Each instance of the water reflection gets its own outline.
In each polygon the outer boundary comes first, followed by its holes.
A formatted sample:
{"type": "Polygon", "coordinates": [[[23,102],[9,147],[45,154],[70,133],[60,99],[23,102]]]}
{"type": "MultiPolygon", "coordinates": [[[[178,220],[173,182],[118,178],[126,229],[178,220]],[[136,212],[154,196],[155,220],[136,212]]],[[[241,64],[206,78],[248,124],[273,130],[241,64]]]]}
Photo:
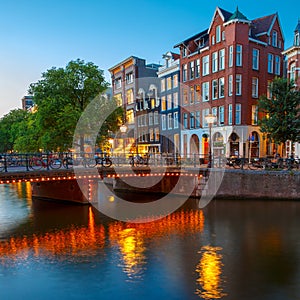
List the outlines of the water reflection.
{"type": "Polygon", "coordinates": [[[202,255],[199,263],[196,268],[196,272],[200,275],[196,282],[201,286],[196,290],[196,294],[203,299],[220,299],[227,295],[223,291],[223,285],[224,281],[222,278],[222,269],[223,265],[222,260],[222,254],[218,252],[222,250],[222,247],[203,246],[200,251],[202,255]]]}

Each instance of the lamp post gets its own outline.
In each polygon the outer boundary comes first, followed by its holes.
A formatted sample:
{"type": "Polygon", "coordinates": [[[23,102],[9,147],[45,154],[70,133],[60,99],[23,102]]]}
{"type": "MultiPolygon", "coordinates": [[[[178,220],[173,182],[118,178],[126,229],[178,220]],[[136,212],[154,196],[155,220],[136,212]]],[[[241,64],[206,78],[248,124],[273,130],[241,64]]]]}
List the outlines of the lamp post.
{"type": "Polygon", "coordinates": [[[209,126],[209,157],[208,166],[206,167],[211,168],[212,166],[212,144],[211,129],[213,124],[216,120],[216,116],[212,114],[209,114],[205,116],[205,119],[209,126]]]}
{"type": "Polygon", "coordinates": [[[123,140],[123,151],[124,157],[126,160],[125,145],[125,134],[127,130],[127,127],[124,123],[120,128],[121,134],[122,132],[123,140]]]}

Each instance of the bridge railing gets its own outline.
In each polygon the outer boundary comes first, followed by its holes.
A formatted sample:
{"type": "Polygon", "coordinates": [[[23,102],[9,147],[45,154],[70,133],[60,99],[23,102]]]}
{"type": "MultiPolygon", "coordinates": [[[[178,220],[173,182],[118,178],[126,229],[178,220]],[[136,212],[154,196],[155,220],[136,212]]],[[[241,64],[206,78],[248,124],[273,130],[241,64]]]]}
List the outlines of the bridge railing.
{"type": "MultiPolygon", "coordinates": [[[[89,167],[102,166],[116,166],[127,167],[132,166],[136,167],[145,166],[158,166],[191,167],[207,167],[207,165],[209,158],[208,154],[203,154],[191,153],[182,155],[177,153],[162,153],[140,154],[131,152],[129,153],[95,153],[53,152],[41,152],[37,153],[6,153],[0,154],[0,172],[20,171],[43,170],[66,168],[89,167]]],[[[221,165],[222,159],[218,157],[212,157],[212,159],[214,166],[221,165]]]]}

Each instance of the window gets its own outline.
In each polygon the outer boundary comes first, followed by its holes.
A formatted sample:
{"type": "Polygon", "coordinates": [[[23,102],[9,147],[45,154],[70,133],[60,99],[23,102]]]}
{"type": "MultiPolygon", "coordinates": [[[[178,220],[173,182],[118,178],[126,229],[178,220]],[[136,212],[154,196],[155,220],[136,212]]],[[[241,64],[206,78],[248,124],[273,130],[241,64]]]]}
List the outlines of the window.
{"type": "Polygon", "coordinates": [[[117,89],[121,88],[122,82],[121,77],[117,78],[115,80],[115,88],[117,89]]]}
{"type": "Polygon", "coordinates": [[[153,125],[153,114],[151,111],[148,115],[149,121],[149,125],[153,125]]]}
{"type": "Polygon", "coordinates": [[[163,114],[161,116],[161,122],[162,130],[166,130],[166,116],[167,115],[163,114]]]}
{"type": "Polygon", "coordinates": [[[257,98],[258,98],[258,78],[254,77],[252,79],[252,97],[257,98]]]}
{"type": "Polygon", "coordinates": [[[161,99],[161,111],[165,111],[166,109],[166,96],[162,96],[161,99]]]}
{"type": "Polygon", "coordinates": [[[191,61],[190,64],[190,80],[194,79],[195,75],[194,62],[195,61],[191,61]]]}
{"type": "Polygon", "coordinates": [[[194,88],[192,85],[190,88],[190,104],[194,104],[195,102],[195,95],[194,88]]]}
{"type": "Polygon", "coordinates": [[[291,64],[289,72],[290,74],[290,80],[293,80],[294,81],[296,77],[296,64],[294,63],[292,64],[291,64]]]}
{"type": "Polygon", "coordinates": [[[133,73],[131,72],[129,73],[127,73],[125,77],[126,79],[126,84],[129,84],[133,82],[133,73]]]}
{"type": "Polygon", "coordinates": [[[213,34],[212,39],[212,45],[216,44],[215,43],[215,36],[213,34]]]}
{"type": "Polygon", "coordinates": [[[241,95],[242,93],[242,75],[238,74],[236,76],[236,95],[241,95]]]}
{"type": "Polygon", "coordinates": [[[167,97],[167,110],[173,109],[172,108],[172,94],[168,94],[167,97]]]}
{"type": "Polygon", "coordinates": [[[300,43],[300,36],[298,31],[296,34],[295,32],[294,40],[294,44],[295,46],[299,46],[300,45],[299,41],[300,43]]]}
{"type": "Polygon", "coordinates": [[[268,57],[268,73],[273,73],[273,66],[274,58],[273,54],[270,54],[269,52],[268,57]]]}
{"type": "Polygon", "coordinates": [[[126,113],[126,119],[129,124],[133,124],[134,122],[134,111],[131,109],[132,110],[128,110],[126,113]]]}
{"type": "Polygon", "coordinates": [[[237,44],[236,47],[236,66],[242,66],[242,45],[237,44]]]}
{"type": "Polygon", "coordinates": [[[187,64],[184,64],[183,67],[183,74],[182,72],[183,76],[183,82],[187,81],[187,64]]]}
{"type": "Polygon", "coordinates": [[[207,108],[208,109],[203,109],[202,112],[202,125],[203,129],[204,127],[208,127],[208,123],[207,123],[205,118],[209,113],[209,109],[207,108]]]}
{"type": "Polygon", "coordinates": [[[174,129],[177,129],[179,127],[178,112],[174,112],[174,129]]]}
{"type": "Polygon", "coordinates": [[[119,93],[115,95],[116,103],[117,101],[117,106],[122,106],[122,101],[123,103],[122,98],[122,93],[119,93]]]}
{"type": "Polygon", "coordinates": [[[229,104],[228,107],[228,125],[232,125],[232,104],[229,104]]]}
{"type": "Polygon", "coordinates": [[[131,89],[127,90],[126,93],[127,103],[130,104],[134,102],[133,97],[133,90],[131,89]]]}
{"type": "Polygon", "coordinates": [[[177,108],[178,106],[178,92],[174,92],[176,93],[173,93],[173,108],[177,108]]]}
{"type": "Polygon", "coordinates": [[[218,114],[218,108],[217,107],[213,107],[212,110],[212,115],[216,116],[217,118],[218,114]]]}
{"type": "Polygon", "coordinates": [[[167,77],[167,90],[173,89],[172,88],[172,77],[167,77]]]}
{"type": "Polygon", "coordinates": [[[218,98],[218,80],[213,80],[212,83],[212,98],[213,100],[218,98]]]}
{"type": "Polygon", "coordinates": [[[196,61],[195,76],[197,79],[200,75],[200,59],[197,59],[196,61]]]}
{"type": "Polygon", "coordinates": [[[225,69],[225,49],[221,49],[219,52],[219,69],[221,70],[225,69]]]}
{"type": "Polygon", "coordinates": [[[236,104],[236,108],[235,119],[235,123],[236,125],[240,125],[241,123],[241,104],[236,104]]]}
{"type": "Polygon", "coordinates": [[[200,111],[196,111],[196,113],[195,124],[196,128],[200,128],[200,123],[201,125],[200,120],[200,111]]]}
{"type": "Polygon", "coordinates": [[[232,67],[233,65],[233,46],[232,44],[229,48],[229,54],[228,63],[229,67],[232,67]]]}
{"type": "Polygon", "coordinates": [[[193,129],[195,128],[195,116],[194,112],[191,112],[190,115],[190,128],[193,129]]]}
{"type": "Polygon", "coordinates": [[[203,83],[202,84],[202,100],[203,102],[208,101],[209,101],[209,82],[205,82],[203,83]]]}
{"type": "Polygon", "coordinates": [[[218,71],[218,52],[213,52],[212,55],[212,71],[213,73],[218,71]]]}
{"type": "Polygon", "coordinates": [[[158,113],[156,110],[154,113],[154,124],[157,125],[158,123],[158,113]]]}
{"type": "Polygon", "coordinates": [[[277,47],[278,45],[278,36],[277,31],[274,30],[272,33],[272,45],[273,47],[277,47]]]}
{"type": "Polygon", "coordinates": [[[155,133],[155,141],[159,141],[160,139],[160,137],[159,128],[156,128],[154,129],[155,133]]]}
{"type": "Polygon", "coordinates": [[[200,102],[201,100],[201,90],[200,85],[195,85],[195,100],[196,102],[200,102]]]}
{"type": "Polygon", "coordinates": [[[178,74],[174,74],[173,77],[173,88],[179,87],[178,86],[178,74]]]}
{"type": "Polygon", "coordinates": [[[219,43],[221,40],[221,27],[219,24],[216,28],[216,43],[219,43]]]}
{"type": "Polygon", "coordinates": [[[183,105],[188,105],[189,101],[188,97],[188,93],[187,89],[184,89],[183,92],[183,105]]]}
{"type": "Polygon", "coordinates": [[[219,98],[223,98],[225,93],[224,90],[225,83],[224,81],[224,77],[223,77],[219,79],[219,98]]]}
{"type": "Polygon", "coordinates": [[[224,125],[224,106],[220,106],[219,109],[219,119],[218,117],[219,121],[219,125],[221,126],[224,125]]]}
{"type": "Polygon", "coordinates": [[[170,112],[168,115],[168,129],[172,129],[173,127],[173,120],[172,115],[170,112]]]}
{"type": "Polygon", "coordinates": [[[253,125],[257,125],[258,119],[258,106],[256,105],[252,105],[252,113],[251,124],[253,125]]]}
{"type": "Polygon", "coordinates": [[[222,39],[224,42],[225,38],[225,31],[222,31],[222,39]]]}
{"type": "Polygon", "coordinates": [[[188,129],[188,115],[189,114],[185,113],[183,115],[183,127],[184,129],[188,129]]]}
{"type": "Polygon", "coordinates": [[[259,69],[259,50],[257,49],[253,49],[252,52],[252,69],[257,70],[259,69]]]}
{"type": "Polygon", "coordinates": [[[154,141],[154,132],[153,128],[150,128],[149,133],[150,139],[149,137],[150,142],[154,141]]]}
{"type": "Polygon", "coordinates": [[[205,56],[202,59],[202,70],[203,74],[202,75],[204,76],[209,74],[209,55],[205,56]]]}
{"type": "Polygon", "coordinates": [[[280,75],[280,57],[276,55],[275,58],[275,73],[276,75],[280,75]]]}
{"type": "Polygon", "coordinates": [[[233,75],[229,75],[228,78],[228,95],[231,96],[232,96],[233,90],[233,75]]]}
{"type": "Polygon", "coordinates": [[[182,47],[182,56],[185,57],[187,56],[187,51],[186,47],[182,47]]]}
{"type": "Polygon", "coordinates": [[[165,78],[162,78],[161,81],[161,92],[165,91],[165,78]]]}

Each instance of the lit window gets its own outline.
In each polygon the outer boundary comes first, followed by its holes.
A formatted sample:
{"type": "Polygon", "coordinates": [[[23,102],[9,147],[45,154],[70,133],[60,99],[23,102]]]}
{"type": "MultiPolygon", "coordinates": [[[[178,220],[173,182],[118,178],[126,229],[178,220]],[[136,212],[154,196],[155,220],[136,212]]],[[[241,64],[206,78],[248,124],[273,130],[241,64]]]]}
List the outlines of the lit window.
{"type": "Polygon", "coordinates": [[[176,108],[178,107],[178,92],[174,92],[176,93],[173,93],[173,107],[176,108]]]}
{"type": "Polygon", "coordinates": [[[165,111],[166,109],[166,98],[167,97],[163,96],[161,98],[161,111],[165,111]]]}
{"type": "Polygon", "coordinates": [[[173,88],[179,87],[178,86],[178,74],[174,74],[176,75],[173,75],[173,88]]]}
{"type": "Polygon", "coordinates": [[[252,115],[251,124],[253,125],[257,125],[258,119],[258,106],[254,105],[252,105],[252,115]]]}
{"type": "Polygon", "coordinates": [[[172,77],[168,77],[167,80],[167,90],[173,89],[172,88],[172,77]]]}
{"type": "Polygon", "coordinates": [[[162,78],[161,81],[161,90],[162,92],[165,91],[165,78],[162,78]]]}

